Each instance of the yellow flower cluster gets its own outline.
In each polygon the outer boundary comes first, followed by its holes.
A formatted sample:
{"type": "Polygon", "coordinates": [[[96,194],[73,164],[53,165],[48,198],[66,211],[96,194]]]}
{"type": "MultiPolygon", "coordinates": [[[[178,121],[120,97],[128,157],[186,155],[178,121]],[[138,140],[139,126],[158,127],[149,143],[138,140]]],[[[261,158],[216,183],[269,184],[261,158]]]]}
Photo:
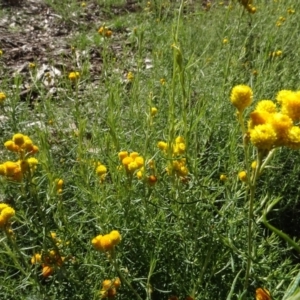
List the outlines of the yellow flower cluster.
{"type": "Polygon", "coordinates": [[[276,20],[276,26],[279,27],[286,21],[286,18],[281,16],[281,18],[280,16],[277,22],[276,20]]]}
{"type": "Polygon", "coordinates": [[[78,78],[79,80],[80,74],[79,72],[70,72],[68,76],[69,80],[74,81],[76,81],[78,78]]]}
{"type": "Polygon", "coordinates": [[[150,186],[154,186],[156,184],[157,180],[155,164],[154,160],[150,159],[147,163],[145,167],[140,168],[138,172],[136,174],[137,178],[140,180],[144,179],[144,182],[150,185],[150,186]],[[148,174],[150,173],[150,175],[146,175],[144,174],[145,172],[145,168],[147,167],[148,174]]]}
{"type": "Polygon", "coordinates": [[[295,10],[291,8],[290,8],[286,11],[290,14],[294,14],[295,12],[295,10]]]}
{"type": "Polygon", "coordinates": [[[99,34],[107,38],[110,38],[111,37],[113,32],[110,30],[105,26],[101,26],[98,31],[99,34]]]}
{"type": "MultiPolygon", "coordinates": [[[[186,150],[186,146],[184,138],[181,136],[177,136],[179,137],[176,137],[175,141],[172,146],[172,158],[174,158],[167,168],[167,171],[169,175],[175,174],[177,176],[181,178],[185,178],[188,174],[188,169],[186,165],[186,159],[184,158],[178,158],[178,156],[182,156],[184,155],[186,150]]],[[[166,142],[160,141],[157,145],[160,150],[167,154],[169,150],[169,146],[166,142]]]]}
{"type": "Polygon", "coordinates": [[[272,100],[261,100],[257,105],[254,111],[250,115],[250,119],[248,123],[248,132],[252,144],[261,150],[270,150],[276,147],[285,146],[294,149],[300,149],[300,127],[296,125],[300,120],[300,91],[281,90],[277,95],[276,99],[279,105],[279,108],[272,100]]]}
{"type": "MultiPolygon", "coordinates": [[[[35,265],[37,264],[41,265],[42,269],[42,275],[45,279],[46,278],[53,274],[56,268],[62,266],[66,259],[66,257],[61,255],[60,251],[58,248],[63,245],[61,239],[57,238],[57,236],[55,232],[51,232],[51,237],[56,246],[56,248],[57,249],[48,251],[45,253],[35,253],[31,258],[31,264],[35,265]]],[[[66,242],[65,245],[67,244],[66,242]]]]}
{"type": "Polygon", "coordinates": [[[144,158],[141,156],[140,156],[138,152],[131,152],[130,154],[126,151],[122,151],[118,153],[119,160],[121,161],[122,165],[125,169],[127,174],[131,175],[135,172],[143,171],[144,163],[144,158]]]}
{"type": "Polygon", "coordinates": [[[120,243],[121,239],[121,236],[119,232],[120,231],[114,230],[109,233],[110,234],[103,235],[99,235],[92,239],[92,244],[96,250],[104,252],[109,252],[113,250],[116,245],[120,243]]]}
{"type": "Polygon", "coordinates": [[[31,139],[27,136],[20,133],[18,133],[13,136],[12,140],[10,140],[4,143],[5,147],[10,151],[14,152],[19,154],[20,159],[15,162],[11,161],[7,161],[1,164],[0,165],[0,175],[5,176],[10,179],[16,181],[22,181],[23,175],[29,172],[32,174],[35,170],[39,161],[36,158],[27,156],[37,153],[39,149],[36,145],[34,145],[31,139]]]}
{"type": "Polygon", "coordinates": [[[129,81],[127,82],[132,82],[134,79],[134,74],[132,72],[128,72],[126,76],[127,80],[129,81]]]}
{"type": "Polygon", "coordinates": [[[56,190],[58,194],[61,194],[63,190],[62,190],[64,182],[62,179],[56,179],[56,190]]]}
{"type": "Polygon", "coordinates": [[[33,154],[37,153],[39,149],[38,148],[37,146],[33,144],[32,140],[27,136],[20,133],[18,133],[13,136],[12,140],[5,142],[5,147],[10,151],[19,153],[21,156],[21,158],[28,154],[33,154]]]}
{"type": "Polygon", "coordinates": [[[65,257],[61,256],[58,250],[52,250],[45,254],[43,254],[37,253],[32,256],[31,260],[31,264],[40,264],[42,268],[42,275],[45,279],[46,278],[53,274],[56,267],[61,267],[65,261],[65,257]]]}
{"type": "Polygon", "coordinates": [[[249,86],[245,85],[238,85],[234,87],[231,92],[230,99],[232,103],[237,109],[239,113],[242,113],[245,109],[247,107],[251,104],[253,96],[253,92],[251,88],[249,86]]]}
{"type": "Polygon", "coordinates": [[[115,280],[111,280],[107,279],[102,282],[102,288],[100,292],[100,295],[102,299],[107,298],[113,298],[116,296],[117,290],[120,287],[121,283],[120,279],[118,278],[113,279],[115,280]]]}
{"type": "Polygon", "coordinates": [[[8,205],[4,203],[0,203],[0,228],[2,228],[6,226],[9,222],[10,218],[14,216],[15,214],[15,210],[11,207],[8,205]]]}
{"type": "Polygon", "coordinates": [[[253,1],[251,0],[238,0],[241,5],[250,13],[254,14],[256,11],[256,7],[253,6],[253,1]]]}
{"type": "Polygon", "coordinates": [[[102,164],[99,161],[96,168],[96,173],[99,178],[100,178],[100,182],[102,183],[104,181],[107,174],[107,170],[106,166],[102,164]]]}
{"type": "Polygon", "coordinates": [[[269,55],[271,58],[279,57],[282,56],[283,52],[281,50],[277,50],[277,51],[270,52],[269,55]]]}

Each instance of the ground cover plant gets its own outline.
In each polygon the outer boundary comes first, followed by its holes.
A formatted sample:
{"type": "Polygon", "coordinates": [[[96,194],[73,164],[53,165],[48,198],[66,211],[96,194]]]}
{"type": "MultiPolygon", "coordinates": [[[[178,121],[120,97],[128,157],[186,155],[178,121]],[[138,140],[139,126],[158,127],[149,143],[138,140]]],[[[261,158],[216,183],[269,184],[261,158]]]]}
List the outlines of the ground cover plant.
{"type": "Polygon", "coordinates": [[[6,1],[2,0],[0,8],[0,257],[1,299],[203,299],[278,299],[291,300],[300,299],[299,244],[299,212],[300,86],[298,66],[300,62],[299,16],[300,4],[293,0],[255,1],[107,1],[6,1]]]}

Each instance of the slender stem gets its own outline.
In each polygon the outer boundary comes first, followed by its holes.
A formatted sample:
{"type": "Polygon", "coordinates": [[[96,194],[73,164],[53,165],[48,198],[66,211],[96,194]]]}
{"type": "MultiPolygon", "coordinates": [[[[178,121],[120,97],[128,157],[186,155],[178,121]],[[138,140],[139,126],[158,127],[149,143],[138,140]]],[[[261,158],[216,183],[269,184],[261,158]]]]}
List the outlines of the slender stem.
{"type": "Polygon", "coordinates": [[[264,225],[269,229],[282,238],[291,246],[300,253],[300,246],[286,234],[270,224],[268,222],[266,217],[268,212],[277,204],[280,199],[276,199],[278,200],[273,201],[273,203],[267,208],[263,214],[263,216],[262,220],[264,225]]]}
{"type": "Polygon", "coordinates": [[[273,156],[277,148],[275,148],[271,150],[268,154],[266,158],[262,164],[260,169],[259,170],[259,175],[260,175],[265,167],[273,156]]]}
{"type": "Polygon", "coordinates": [[[255,170],[254,177],[249,181],[250,195],[249,203],[248,220],[248,252],[247,263],[244,287],[245,291],[248,287],[250,274],[251,265],[252,263],[253,241],[253,211],[254,199],[256,188],[256,183],[259,176],[260,172],[259,173],[262,164],[262,160],[263,154],[259,151],[258,150],[257,159],[257,165],[255,170]]]}
{"type": "Polygon", "coordinates": [[[113,255],[108,257],[111,263],[114,267],[120,278],[122,282],[124,282],[135,295],[139,300],[143,300],[135,290],[130,283],[123,275],[120,270],[118,265],[114,257],[114,253],[111,254],[113,255]]]}

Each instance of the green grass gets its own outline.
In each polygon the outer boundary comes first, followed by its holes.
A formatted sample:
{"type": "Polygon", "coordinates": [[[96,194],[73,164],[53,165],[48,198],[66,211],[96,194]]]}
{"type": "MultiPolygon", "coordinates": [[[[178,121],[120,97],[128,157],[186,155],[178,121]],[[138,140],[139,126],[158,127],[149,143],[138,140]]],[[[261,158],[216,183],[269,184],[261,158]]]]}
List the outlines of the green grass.
{"type": "MultiPolygon", "coordinates": [[[[254,95],[252,106],[246,109],[245,121],[260,99],[274,99],[281,89],[300,90],[298,67],[300,42],[298,38],[300,5],[294,1],[254,1],[258,11],[250,16],[238,3],[221,4],[214,0],[210,9],[206,11],[200,3],[180,3],[164,1],[139,1],[136,12],[126,12],[125,1],[85,2],[104,9],[98,23],[77,25],[72,21],[85,13],[78,1],[46,1],[74,31],[68,39],[69,56],[63,58],[67,66],[55,80],[56,93],[52,93],[36,76],[40,61],[27,75],[11,78],[8,72],[0,79],[0,90],[8,96],[0,107],[1,145],[18,132],[28,135],[40,150],[35,156],[39,163],[33,174],[26,173],[22,182],[16,182],[0,176],[0,199],[15,209],[16,214],[0,233],[1,299],[99,299],[102,280],[120,277],[122,282],[115,299],[169,299],[173,294],[182,299],[189,295],[195,299],[255,299],[255,290],[260,287],[268,288],[274,299],[286,299],[294,293],[292,283],[298,276],[299,254],[293,247],[263,224],[262,217],[270,203],[277,199],[282,199],[267,216],[269,222],[298,242],[299,182],[300,152],[280,147],[257,182],[253,203],[250,268],[246,280],[249,263],[249,215],[250,203],[247,184],[238,180],[238,173],[257,158],[257,150],[250,145],[248,161],[244,157],[243,139],[234,109],[229,100],[231,89],[237,84],[251,85],[254,95]],[[182,179],[167,173],[166,168],[174,159],[171,152],[164,153],[157,148],[158,141],[173,142],[178,135],[185,138],[186,151],[182,155],[186,160],[188,175],[182,179]],[[138,152],[145,160],[145,176],[140,180],[120,169],[119,151],[138,152]],[[94,249],[91,242],[94,237],[118,230],[123,238],[111,255],[94,249]],[[52,249],[57,251],[66,259],[61,266],[52,261],[53,274],[46,278],[41,275],[41,264],[31,265],[31,256],[42,252],[44,261],[52,249]],[[39,98],[32,103],[29,96],[22,102],[18,92],[28,80],[39,98]],[[98,161],[107,167],[107,174],[102,184],[95,172],[98,161]],[[103,24],[113,31],[112,38],[105,38],[96,32],[103,24]],[[80,78],[73,83],[67,78],[71,71],[80,71],[80,78]],[[56,192],[56,179],[64,179],[62,194],[56,192]],[[158,182],[149,186],[147,178],[154,174],[158,182]],[[157,116],[151,117],[150,107],[158,108],[157,116]],[[281,50],[283,55],[271,58],[270,53],[281,50]],[[287,18],[279,28],[276,23],[281,16],[287,18]],[[220,181],[220,174],[227,174],[227,182],[220,181]],[[148,164],[149,160],[155,160],[155,168],[151,169],[148,164]],[[131,81],[126,78],[130,71],[135,78],[131,81]],[[50,236],[55,231],[59,244],[50,236]],[[119,13],[112,14],[115,7],[121,8],[119,13]],[[287,12],[290,8],[296,10],[292,15],[287,12]]],[[[2,147],[0,163],[18,160],[18,155],[2,147]]],[[[5,56],[0,59],[0,66],[5,66],[5,56]]]]}

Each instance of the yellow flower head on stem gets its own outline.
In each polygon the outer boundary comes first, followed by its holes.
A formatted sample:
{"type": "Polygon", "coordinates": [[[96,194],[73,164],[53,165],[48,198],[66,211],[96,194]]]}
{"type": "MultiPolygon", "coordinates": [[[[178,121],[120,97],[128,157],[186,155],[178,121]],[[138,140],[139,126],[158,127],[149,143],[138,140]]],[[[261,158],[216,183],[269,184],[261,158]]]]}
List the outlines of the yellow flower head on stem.
{"type": "Polygon", "coordinates": [[[70,72],[68,76],[69,80],[74,81],[76,81],[78,78],[79,80],[80,74],[79,72],[70,72]]]}
{"type": "Polygon", "coordinates": [[[261,124],[263,125],[258,125],[253,128],[250,132],[250,139],[252,144],[256,147],[261,150],[271,150],[271,149],[275,144],[277,140],[277,136],[275,131],[273,127],[269,124],[261,124]]]}
{"type": "Polygon", "coordinates": [[[150,111],[150,115],[153,117],[157,114],[158,110],[156,107],[151,107],[150,111]]]}
{"type": "Polygon", "coordinates": [[[232,103],[237,109],[239,112],[243,112],[245,108],[249,106],[251,104],[253,96],[253,94],[252,90],[249,86],[245,85],[238,85],[234,87],[231,92],[230,99],[232,103]]]}
{"type": "Polygon", "coordinates": [[[96,174],[99,176],[101,176],[107,173],[107,170],[106,166],[105,166],[101,164],[96,168],[96,174]]]}
{"type": "Polygon", "coordinates": [[[223,181],[223,182],[227,180],[227,176],[225,174],[221,174],[220,176],[220,180],[223,181]]]}
{"type": "Polygon", "coordinates": [[[242,182],[246,182],[247,180],[247,175],[246,171],[242,171],[238,173],[239,180],[240,179],[242,182]]]}

